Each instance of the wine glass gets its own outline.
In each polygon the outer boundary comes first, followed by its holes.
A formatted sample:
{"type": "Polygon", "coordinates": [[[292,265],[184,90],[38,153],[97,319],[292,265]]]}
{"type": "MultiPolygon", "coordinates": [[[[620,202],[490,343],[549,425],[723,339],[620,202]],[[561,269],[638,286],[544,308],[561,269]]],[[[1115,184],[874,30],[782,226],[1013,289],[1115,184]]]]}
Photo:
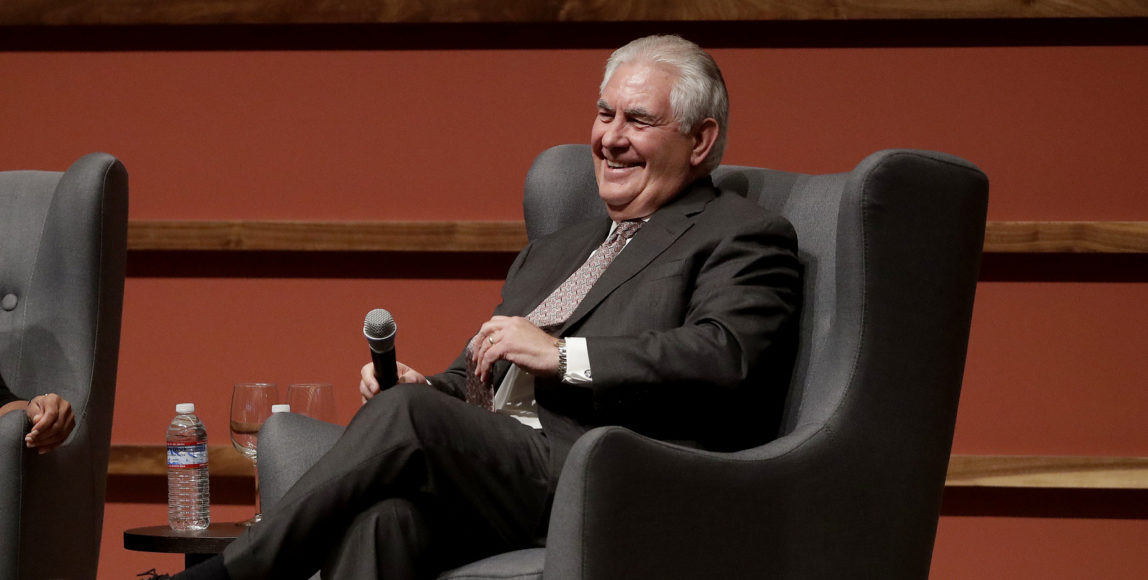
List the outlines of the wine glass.
{"type": "Polygon", "coordinates": [[[236,450],[252,461],[255,472],[255,515],[240,525],[250,526],[262,519],[260,502],[257,457],[257,441],[259,429],[265,420],[271,415],[272,405],[278,402],[279,392],[276,384],[266,383],[240,383],[234,385],[231,406],[230,425],[231,439],[236,450]]]}
{"type": "Polygon", "coordinates": [[[288,401],[293,412],[319,420],[332,423],[336,422],[335,403],[332,384],[327,383],[299,383],[288,386],[288,401]]]}

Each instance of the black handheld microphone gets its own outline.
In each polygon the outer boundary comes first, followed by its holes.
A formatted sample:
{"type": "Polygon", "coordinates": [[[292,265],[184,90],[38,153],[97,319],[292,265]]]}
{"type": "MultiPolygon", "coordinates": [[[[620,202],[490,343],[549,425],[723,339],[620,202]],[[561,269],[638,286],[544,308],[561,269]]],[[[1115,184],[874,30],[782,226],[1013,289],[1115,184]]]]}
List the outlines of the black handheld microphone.
{"type": "Polygon", "coordinates": [[[374,309],[368,313],[365,319],[363,332],[370,348],[375,375],[380,387],[380,391],[392,387],[398,382],[395,349],[394,343],[397,327],[392,315],[386,309],[374,309]]]}

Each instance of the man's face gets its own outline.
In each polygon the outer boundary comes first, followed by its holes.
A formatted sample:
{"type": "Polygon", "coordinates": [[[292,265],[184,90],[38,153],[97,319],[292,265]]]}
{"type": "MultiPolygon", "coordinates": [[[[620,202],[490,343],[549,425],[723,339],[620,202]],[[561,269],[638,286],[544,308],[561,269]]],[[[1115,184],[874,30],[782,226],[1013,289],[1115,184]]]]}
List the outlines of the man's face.
{"type": "Polygon", "coordinates": [[[679,124],[671,112],[670,95],[677,74],[672,69],[658,64],[643,63],[627,64],[618,67],[602,91],[598,104],[598,113],[592,129],[591,144],[600,196],[606,204],[611,218],[616,221],[645,217],[671,199],[695,178],[695,167],[700,163],[693,160],[694,138],[680,133],[679,124]]]}

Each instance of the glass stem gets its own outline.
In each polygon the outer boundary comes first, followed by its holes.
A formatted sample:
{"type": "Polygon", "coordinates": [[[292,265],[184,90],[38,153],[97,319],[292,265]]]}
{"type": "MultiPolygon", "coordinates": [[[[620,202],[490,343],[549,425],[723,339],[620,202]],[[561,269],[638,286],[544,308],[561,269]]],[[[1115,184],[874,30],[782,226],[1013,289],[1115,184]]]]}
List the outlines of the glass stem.
{"type": "Polygon", "coordinates": [[[261,502],[260,498],[259,475],[257,457],[252,457],[254,472],[255,496],[255,513],[258,518],[261,514],[261,502]]]}

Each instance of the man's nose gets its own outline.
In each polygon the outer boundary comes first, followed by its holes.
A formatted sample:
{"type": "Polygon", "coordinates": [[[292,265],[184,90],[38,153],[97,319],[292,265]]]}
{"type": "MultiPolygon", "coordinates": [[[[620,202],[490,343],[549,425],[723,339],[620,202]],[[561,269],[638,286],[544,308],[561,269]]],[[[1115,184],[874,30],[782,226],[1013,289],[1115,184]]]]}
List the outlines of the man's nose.
{"type": "Polygon", "coordinates": [[[624,128],[624,124],[616,120],[607,125],[602,137],[602,144],[604,147],[611,148],[625,147],[628,143],[628,139],[624,128]]]}

